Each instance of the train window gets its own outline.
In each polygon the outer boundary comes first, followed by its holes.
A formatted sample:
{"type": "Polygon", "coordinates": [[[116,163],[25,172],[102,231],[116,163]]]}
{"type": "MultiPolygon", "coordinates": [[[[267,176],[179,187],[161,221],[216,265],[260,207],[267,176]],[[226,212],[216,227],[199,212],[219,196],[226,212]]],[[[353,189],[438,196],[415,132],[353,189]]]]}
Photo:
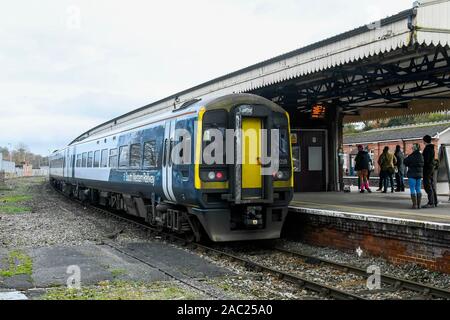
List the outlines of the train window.
{"type": "Polygon", "coordinates": [[[82,154],[82,166],[84,169],[87,165],[87,154],[86,152],[82,154]]]}
{"type": "Polygon", "coordinates": [[[94,167],[97,168],[100,166],[100,151],[98,150],[94,152],[94,167]]]}
{"type": "Polygon", "coordinates": [[[279,136],[280,142],[279,148],[280,156],[286,158],[288,158],[290,149],[289,148],[289,141],[288,130],[284,128],[283,129],[279,129],[279,136]]]}
{"type": "Polygon", "coordinates": [[[158,156],[156,148],[156,141],[150,141],[144,143],[144,153],[143,166],[146,167],[156,167],[158,166],[157,162],[158,156]]]}
{"type": "Polygon", "coordinates": [[[111,149],[110,152],[109,163],[109,167],[113,168],[117,168],[118,164],[118,156],[117,149],[111,149]]]}
{"type": "Polygon", "coordinates": [[[119,167],[128,167],[129,165],[129,146],[123,146],[119,148],[119,167]]]}
{"type": "Polygon", "coordinates": [[[108,166],[108,149],[103,149],[101,152],[101,162],[100,167],[104,168],[108,166]]]}
{"type": "Polygon", "coordinates": [[[137,168],[139,168],[141,163],[141,145],[139,144],[132,144],[130,148],[130,167],[137,168]]]}
{"type": "Polygon", "coordinates": [[[88,153],[87,166],[89,168],[91,168],[93,164],[93,153],[92,151],[88,153]]]}
{"type": "Polygon", "coordinates": [[[82,159],[82,155],[80,154],[77,155],[76,166],[77,168],[81,167],[82,159]]]}
{"type": "MultiPolygon", "coordinates": [[[[220,138],[221,133],[223,147],[225,147],[226,131],[227,126],[228,128],[228,112],[225,110],[213,110],[205,113],[203,119],[203,136],[202,149],[205,150],[205,148],[215,141],[216,138],[220,138]]],[[[225,163],[225,152],[223,152],[223,158],[221,162],[218,158],[218,162],[214,164],[221,164],[225,163]]],[[[217,150],[213,150],[211,155],[216,158],[215,151],[217,150]]]]}

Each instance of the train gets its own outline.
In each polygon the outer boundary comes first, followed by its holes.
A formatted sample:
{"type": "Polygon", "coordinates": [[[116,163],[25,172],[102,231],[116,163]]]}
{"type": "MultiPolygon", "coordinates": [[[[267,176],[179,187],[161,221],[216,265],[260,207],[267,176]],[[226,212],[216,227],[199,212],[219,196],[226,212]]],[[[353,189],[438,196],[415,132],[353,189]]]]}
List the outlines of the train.
{"type": "Polygon", "coordinates": [[[250,94],[231,94],[219,97],[189,101],[177,108],[141,118],[128,124],[103,132],[82,136],[64,148],[53,152],[50,156],[49,180],[52,185],[67,195],[92,204],[123,212],[136,217],[157,228],[180,234],[193,241],[200,241],[206,238],[214,242],[279,239],[288,211],[288,206],[293,196],[293,168],[289,114],[275,103],[262,97],[250,94]],[[273,163],[268,164],[267,160],[273,153],[278,155],[270,161],[277,163],[274,172],[270,172],[273,163]],[[222,153],[210,149],[212,144],[226,148],[222,153]],[[208,147],[213,159],[206,159],[208,147]]]}

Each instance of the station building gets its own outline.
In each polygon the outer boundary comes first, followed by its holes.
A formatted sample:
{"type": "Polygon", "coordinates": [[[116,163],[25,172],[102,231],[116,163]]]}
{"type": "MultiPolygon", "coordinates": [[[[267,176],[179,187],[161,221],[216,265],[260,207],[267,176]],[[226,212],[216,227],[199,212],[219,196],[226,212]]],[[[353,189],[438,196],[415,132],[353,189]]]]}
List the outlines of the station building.
{"type": "Polygon", "coordinates": [[[450,20],[450,2],[441,0],[414,2],[414,7],[382,20],[355,29],[217,78],[160,100],[111,120],[92,129],[76,139],[82,139],[91,135],[115,129],[171,109],[176,109],[188,101],[199,98],[207,98],[234,93],[253,93],[272,100],[289,112],[294,140],[294,157],[298,164],[295,170],[295,192],[308,192],[340,191],[344,189],[344,156],[343,124],[347,123],[450,110],[450,20]]]}
{"type": "Polygon", "coordinates": [[[423,0],[414,2],[413,7],[392,16],[253,65],[198,85],[135,110],[95,127],[78,137],[75,141],[129,125],[181,107],[185,103],[195,99],[211,98],[233,93],[250,93],[262,96],[280,105],[290,114],[295,166],[294,180],[296,194],[291,204],[291,221],[284,224],[295,234],[301,237],[306,243],[349,250],[362,249],[372,254],[385,256],[395,263],[415,262],[434,270],[450,272],[450,222],[448,204],[442,205],[431,213],[424,210],[410,211],[407,196],[395,195],[347,193],[345,197],[338,191],[344,191],[344,167],[345,161],[343,124],[437,112],[450,110],[450,1],[438,0],[423,0]]]}

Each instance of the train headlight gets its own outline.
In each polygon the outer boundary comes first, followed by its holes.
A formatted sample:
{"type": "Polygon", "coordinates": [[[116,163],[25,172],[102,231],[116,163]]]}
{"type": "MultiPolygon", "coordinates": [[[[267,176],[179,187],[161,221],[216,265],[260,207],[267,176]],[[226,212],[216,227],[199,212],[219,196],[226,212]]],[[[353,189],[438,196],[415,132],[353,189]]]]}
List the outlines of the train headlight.
{"type": "Polygon", "coordinates": [[[278,180],[279,179],[280,180],[284,178],[284,173],[282,171],[278,171],[280,172],[277,172],[276,176],[278,180]]]}
{"type": "Polygon", "coordinates": [[[281,180],[288,180],[290,175],[288,171],[277,171],[279,172],[274,172],[273,175],[274,180],[278,181],[281,180]]]}
{"type": "Polygon", "coordinates": [[[215,180],[216,176],[216,173],[212,171],[208,173],[208,179],[211,180],[215,180]]]}

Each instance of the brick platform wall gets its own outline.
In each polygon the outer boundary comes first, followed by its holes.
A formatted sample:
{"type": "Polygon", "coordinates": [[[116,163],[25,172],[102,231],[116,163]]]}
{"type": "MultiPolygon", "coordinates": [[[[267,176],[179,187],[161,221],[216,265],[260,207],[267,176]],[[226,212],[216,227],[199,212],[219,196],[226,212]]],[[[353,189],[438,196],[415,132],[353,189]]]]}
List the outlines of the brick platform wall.
{"type": "Polygon", "coordinates": [[[431,270],[450,273],[450,232],[446,231],[426,229],[418,227],[356,220],[302,213],[290,213],[283,232],[284,236],[316,246],[327,247],[354,252],[359,247],[366,253],[375,256],[380,256],[395,264],[415,263],[431,270]]]}

